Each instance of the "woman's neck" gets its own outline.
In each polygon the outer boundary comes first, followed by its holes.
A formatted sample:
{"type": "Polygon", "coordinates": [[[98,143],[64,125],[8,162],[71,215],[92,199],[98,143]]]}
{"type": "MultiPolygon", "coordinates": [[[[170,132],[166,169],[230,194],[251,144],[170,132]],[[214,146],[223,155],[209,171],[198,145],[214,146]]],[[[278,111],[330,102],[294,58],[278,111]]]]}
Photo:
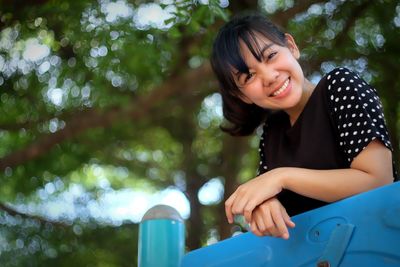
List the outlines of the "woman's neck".
{"type": "Polygon", "coordinates": [[[316,86],[317,85],[312,84],[309,80],[305,79],[304,85],[303,88],[303,92],[300,100],[298,104],[295,106],[289,109],[285,110],[285,111],[289,116],[291,125],[295,125],[294,124],[302,112],[305,106],[313,92],[316,86]]]}

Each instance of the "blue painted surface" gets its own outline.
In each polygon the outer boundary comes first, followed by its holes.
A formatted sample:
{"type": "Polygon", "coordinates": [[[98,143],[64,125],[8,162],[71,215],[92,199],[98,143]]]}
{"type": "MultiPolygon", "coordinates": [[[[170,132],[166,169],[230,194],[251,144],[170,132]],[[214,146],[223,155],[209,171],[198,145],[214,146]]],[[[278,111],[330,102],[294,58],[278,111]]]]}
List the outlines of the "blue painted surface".
{"type": "Polygon", "coordinates": [[[169,219],[154,219],[150,220],[147,220],[141,223],[139,227],[139,237],[138,260],[138,267],[175,267],[179,266],[184,255],[185,230],[183,222],[169,219]]]}
{"type": "Polygon", "coordinates": [[[250,267],[287,266],[315,267],[319,259],[323,257],[337,257],[331,261],[337,261],[339,266],[387,267],[392,266],[400,266],[400,181],[396,183],[354,196],[338,202],[292,217],[297,226],[290,230],[290,239],[286,240],[270,237],[258,237],[249,232],[188,253],[184,258],[181,267],[241,267],[246,266],[250,267]],[[347,235],[336,231],[341,225],[354,226],[347,235]],[[345,247],[338,248],[335,244],[346,242],[345,247]],[[339,248],[344,253],[338,253],[339,248]]]}

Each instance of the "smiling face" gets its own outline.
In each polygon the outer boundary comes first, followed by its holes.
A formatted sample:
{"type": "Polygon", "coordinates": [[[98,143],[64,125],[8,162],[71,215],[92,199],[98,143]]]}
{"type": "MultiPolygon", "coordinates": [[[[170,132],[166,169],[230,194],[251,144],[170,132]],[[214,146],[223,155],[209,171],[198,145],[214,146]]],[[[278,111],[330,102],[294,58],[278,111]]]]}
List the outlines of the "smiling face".
{"type": "Polygon", "coordinates": [[[283,110],[289,115],[291,124],[295,122],[312,92],[315,86],[305,79],[301,68],[297,60],[300,55],[299,51],[292,37],[281,30],[262,15],[257,14],[236,17],[222,27],[219,31],[214,41],[211,57],[211,66],[218,80],[222,99],[224,116],[233,126],[227,131],[234,135],[247,135],[255,130],[269,115],[268,110],[283,110]]]}
{"type": "Polygon", "coordinates": [[[289,113],[292,110],[297,110],[302,108],[303,89],[305,86],[305,81],[303,73],[298,61],[300,54],[294,40],[290,35],[286,34],[286,47],[276,44],[259,34],[255,34],[251,45],[247,42],[240,40],[240,49],[242,57],[247,67],[241,71],[234,69],[232,72],[235,82],[241,93],[240,97],[245,103],[254,104],[265,109],[276,110],[283,110],[289,113]]]}

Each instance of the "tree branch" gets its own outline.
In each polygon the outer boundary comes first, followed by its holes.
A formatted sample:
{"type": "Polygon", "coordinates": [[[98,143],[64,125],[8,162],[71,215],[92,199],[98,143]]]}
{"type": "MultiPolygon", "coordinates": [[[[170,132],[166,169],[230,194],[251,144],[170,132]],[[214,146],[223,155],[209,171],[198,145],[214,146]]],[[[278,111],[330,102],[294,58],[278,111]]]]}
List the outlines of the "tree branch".
{"type": "Polygon", "coordinates": [[[51,221],[44,218],[40,216],[26,214],[18,211],[2,203],[0,203],[0,210],[2,210],[12,216],[19,216],[24,219],[33,219],[38,221],[42,224],[50,223],[51,224],[54,226],[63,227],[67,227],[69,226],[61,222],[51,221]]]}
{"type": "Polygon", "coordinates": [[[149,94],[141,97],[129,105],[129,108],[117,107],[112,108],[107,111],[102,113],[98,110],[93,109],[87,110],[77,113],[73,119],[67,122],[64,128],[52,134],[46,134],[41,137],[35,142],[23,149],[12,153],[0,159],[0,171],[4,171],[8,167],[12,168],[26,162],[37,158],[43,155],[47,152],[54,146],[68,139],[75,137],[88,130],[94,128],[104,128],[109,127],[116,122],[127,120],[138,119],[146,115],[150,110],[156,106],[162,101],[179,93],[200,84],[207,83],[208,79],[203,78],[211,76],[211,69],[209,64],[204,64],[200,67],[186,72],[181,75],[174,75],[161,86],[152,90],[149,94]]]}

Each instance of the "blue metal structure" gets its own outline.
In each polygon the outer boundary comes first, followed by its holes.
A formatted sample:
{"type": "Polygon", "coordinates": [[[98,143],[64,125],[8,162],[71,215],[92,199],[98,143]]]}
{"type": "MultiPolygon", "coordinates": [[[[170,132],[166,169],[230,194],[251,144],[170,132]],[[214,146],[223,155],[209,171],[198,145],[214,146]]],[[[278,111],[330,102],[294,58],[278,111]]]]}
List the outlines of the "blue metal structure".
{"type": "Polygon", "coordinates": [[[298,266],[305,267],[314,266],[323,267],[350,266],[379,267],[400,266],[400,181],[392,184],[339,201],[321,208],[298,215],[291,218],[296,224],[295,229],[290,229],[290,239],[286,240],[270,237],[258,237],[250,233],[242,234],[203,248],[189,252],[183,259],[181,267],[239,267],[298,266]]]}

